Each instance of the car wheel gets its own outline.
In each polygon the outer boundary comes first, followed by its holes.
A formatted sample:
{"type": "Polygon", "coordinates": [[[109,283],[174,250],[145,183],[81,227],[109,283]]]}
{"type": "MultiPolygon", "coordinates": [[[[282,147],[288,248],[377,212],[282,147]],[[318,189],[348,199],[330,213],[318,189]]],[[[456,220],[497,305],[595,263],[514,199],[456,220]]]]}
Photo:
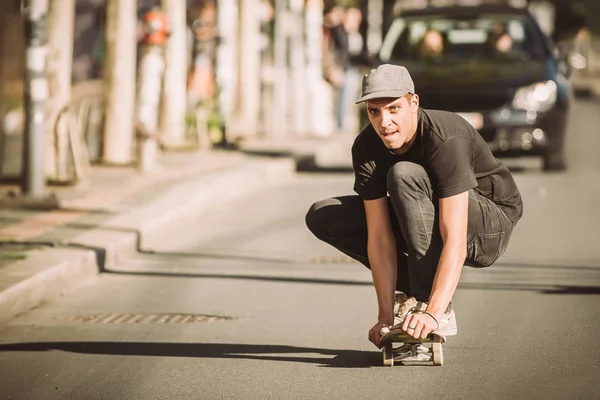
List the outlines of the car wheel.
{"type": "Polygon", "coordinates": [[[546,153],[543,157],[543,170],[548,172],[552,172],[563,171],[566,169],[566,163],[564,157],[563,151],[557,151],[553,152],[546,153]]]}

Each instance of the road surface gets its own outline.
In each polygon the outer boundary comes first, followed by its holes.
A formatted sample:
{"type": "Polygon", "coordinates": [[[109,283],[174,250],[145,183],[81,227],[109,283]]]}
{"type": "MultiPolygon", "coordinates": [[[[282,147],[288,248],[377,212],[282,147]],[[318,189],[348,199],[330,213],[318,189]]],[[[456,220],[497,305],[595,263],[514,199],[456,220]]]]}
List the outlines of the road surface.
{"type": "Polygon", "coordinates": [[[278,188],[217,208],[184,226],[174,227],[140,253],[67,296],[28,312],[0,327],[0,399],[350,399],[375,398],[466,399],[592,399],[600,397],[600,345],[597,339],[600,316],[600,178],[600,103],[578,102],[568,138],[570,168],[567,173],[544,174],[529,160],[510,161],[525,202],[525,214],[514,234],[509,249],[496,265],[485,270],[465,269],[454,301],[460,334],[446,343],[444,367],[418,366],[381,367],[381,352],[366,340],[368,329],[375,323],[376,301],[368,270],[312,237],[304,227],[303,216],[312,202],[324,197],[351,193],[352,177],[347,174],[302,174],[278,188]]]}

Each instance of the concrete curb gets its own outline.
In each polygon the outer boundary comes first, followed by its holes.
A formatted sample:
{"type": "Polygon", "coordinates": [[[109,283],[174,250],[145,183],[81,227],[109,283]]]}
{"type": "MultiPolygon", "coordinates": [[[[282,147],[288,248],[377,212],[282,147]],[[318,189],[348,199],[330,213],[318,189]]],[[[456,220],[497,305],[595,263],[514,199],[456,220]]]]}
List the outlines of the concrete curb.
{"type": "Polygon", "coordinates": [[[0,280],[0,324],[22,312],[29,310],[50,299],[62,294],[76,283],[83,283],[98,271],[95,260],[95,254],[91,250],[59,248],[37,252],[26,260],[12,265],[3,270],[0,280]]]}
{"type": "Polygon", "coordinates": [[[57,296],[66,293],[106,269],[143,248],[144,239],[161,234],[168,226],[182,223],[205,212],[215,205],[283,182],[295,173],[295,162],[288,158],[256,159],[250,158],[242,169],[220,171],[174,184],[170,189],[144,205],[134,210],[120,214],[104,222],[96,228],[85,232],[67,241],[49,239],[47,243],[55,247],[33,253],[28,259],[18,262],[0,271],[0,323],[5,322],[13,317],[57,296]]]}

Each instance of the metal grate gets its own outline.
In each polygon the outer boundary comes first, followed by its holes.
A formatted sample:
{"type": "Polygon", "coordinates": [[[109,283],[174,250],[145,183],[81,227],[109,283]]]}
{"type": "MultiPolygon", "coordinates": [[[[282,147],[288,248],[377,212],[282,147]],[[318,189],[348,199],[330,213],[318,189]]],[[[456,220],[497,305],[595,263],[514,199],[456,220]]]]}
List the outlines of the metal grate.
{"type": "Polygon", "coordinates": [[[233,318],[225,316],[190,314],[172,313],[98,313],[100,314],[79,315],[68,318],[69,322],[93,323],[98,324],[185,324],[204,323],[218,321],[232,320],[233,318]]]}
{"type": "Polygon", "coordinates": [[[334,255],[315,257],[311,258],[310,263],[315,264],[343,264],[356,263],[357,261],[343,254],[338,255],[334,255]]]}

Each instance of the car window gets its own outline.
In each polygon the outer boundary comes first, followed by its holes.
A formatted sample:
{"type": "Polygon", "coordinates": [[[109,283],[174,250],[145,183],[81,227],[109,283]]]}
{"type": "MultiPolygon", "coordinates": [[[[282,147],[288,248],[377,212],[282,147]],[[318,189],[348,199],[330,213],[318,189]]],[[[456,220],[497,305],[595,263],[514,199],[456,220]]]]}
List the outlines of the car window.
{"type": "Polygon", "coordinates": [[[540,31],[535,26],[533,20],[521,15],[480,14],[475,16],[456,18],[440,15],[433,15],[398,18],[391,24],[381,49],[380,57],[383,62],[404,60],[425,61],[463,60],[488,58],[510,59],[533,59],[547,56],[546,42],[540,31]]]}

